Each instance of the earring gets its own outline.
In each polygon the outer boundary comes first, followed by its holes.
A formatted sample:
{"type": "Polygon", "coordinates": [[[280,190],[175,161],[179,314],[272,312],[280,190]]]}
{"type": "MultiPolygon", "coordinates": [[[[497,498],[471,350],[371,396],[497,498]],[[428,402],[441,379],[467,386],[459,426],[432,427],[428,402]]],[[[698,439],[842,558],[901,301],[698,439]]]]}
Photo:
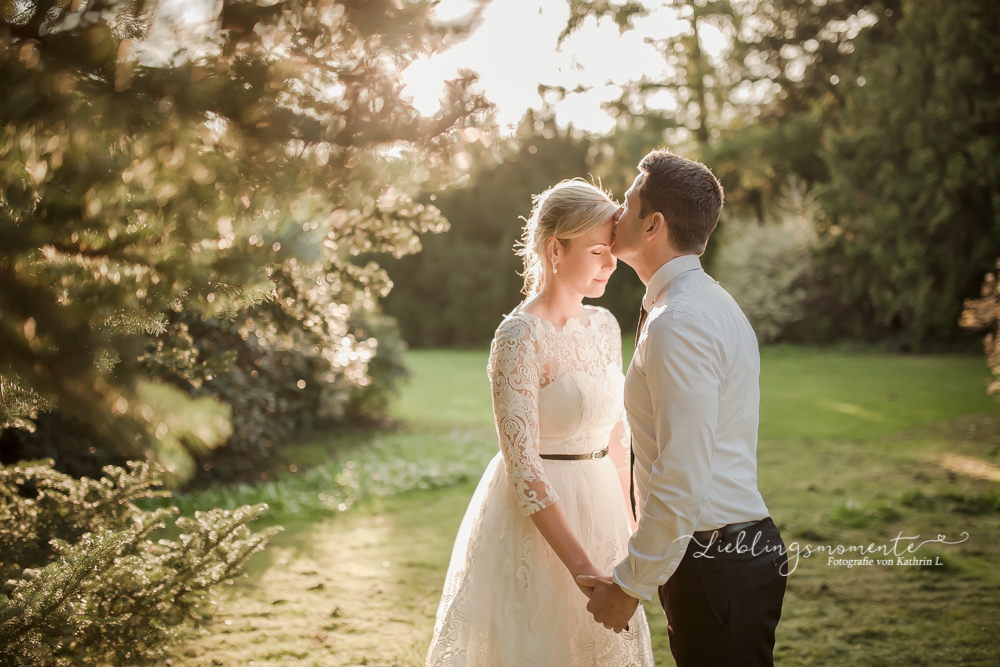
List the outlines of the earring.
{"type": "Polygon", "coordinates": [[[557,274],[558,272],[558,270],[556,266],[553,266],[553,274],[557,274]]]}

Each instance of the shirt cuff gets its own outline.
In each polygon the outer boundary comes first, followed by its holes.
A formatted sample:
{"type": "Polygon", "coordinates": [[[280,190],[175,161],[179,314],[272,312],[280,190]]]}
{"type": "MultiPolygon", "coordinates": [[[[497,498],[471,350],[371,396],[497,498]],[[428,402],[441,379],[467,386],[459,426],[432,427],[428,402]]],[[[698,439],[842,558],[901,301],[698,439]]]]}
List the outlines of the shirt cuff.
{"type": "Polygon", "coordinates": [[[652,600],[652,596],[656,591],[655,587],[647,591],[651,587],[645,586],[640,586],[631,582],[631,578],[626,575],[624,577],[622,571],[627,561],[622,561],[613,571],[612,578],[626,594],[638,599],[648,601],[652,600]]]}

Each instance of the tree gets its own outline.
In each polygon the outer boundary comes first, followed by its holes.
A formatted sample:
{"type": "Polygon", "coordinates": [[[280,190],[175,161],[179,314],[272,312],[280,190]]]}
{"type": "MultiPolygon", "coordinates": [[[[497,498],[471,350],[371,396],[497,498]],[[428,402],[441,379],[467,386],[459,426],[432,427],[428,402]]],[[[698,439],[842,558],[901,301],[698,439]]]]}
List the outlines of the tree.
{"type": "Polygon", "coordinates": [[[842,82],[855,59],[856,42],[861,39],[879,39],[891,26],[895,1],[872,3],[861,0],[752,0],[733,3],[739,14],[739,32],[726,59],[736,81],[729,99],[734,106],[734,122],[723,128],[717,141],[700,147],[702,159],[712,167],[726,189],[729,208],[752,213],[760,222],[783,215],[782,193],[793,183],[810,189],[829,180],[828,167],[823,155],[822,128],[835,122],[843,101],[842,82]]]}
{"type": "Polygon", "coordinates": [[[665,143],[710,166],[725,188],[728,211],[749,212],[762,222],[772,213],[781,214],[780,192],[793,180],[808,187],[827,180],[826,167],[821,155],[820,129],[837,111],[840,101],[837,84],[852,57],[856,38],[876,23],[876,8],[862,0],[675,0],[664,4],[655,17],[647,9],[626,4],[618,8],[569,0],[573,10],[567,32],[576,28],[586,15],[612,16],[624,31],[639,21],[673,17],[682,28],[661,39],[651,41],[663,57],[666,73],[663,79],[643,79],[625,84],[621,98],[609,105],[609,111],[619,119],[619,133],[635,132],[646,138],[651,124],[659,131],[647,148],[665,143]],[[722,48],[708,50],[710,40],[722,48]]]}
{"type": "Polygon", "coordinates": [[[1000,7],[990,1],[964,0],[957,2],[904,2],[895,14],[899,21],[880,39],[859,39],[854,67],[845,75],[845,105],[837,123],[824,133],[832,179],[821,197],[826,216],[819,228],[827,246],[820,257],[831,274],[835,275],[837,292],[843,301],[870,304],[879,327],[912,346],[956,337],[962,298],[975,293],[981,277],[1000,253],[1000,55],[995,36],[1000,27],[1000,7]]]}
{"type": "MultiPolygon", "coordinates": [[[[962,298],[974,292],[979,279],[1000,251],[997,218],[997,50],[991,35],[998,25],[995,3],[967,0],[960,3],[840,0],[735,0],[727,3],[670,3],[677,16],[691,26],[661,47],[673,74],[663,82],[635,82],[612,110],[627,119],[621,131],[643,135],[650,113],[647,93],[667,87],[682,104],[675,116],[696,140],[675,147],[709,165],[724,184],[728,215],[753,216],[762,223],[780,217],[782,192],[793,182],[815,192],[821,205],[815,216],[819,235],[806,316],[798,326],[805,335],[895,338],[900,345],[913,347],[934,341],[953,341],[959,334],[957,319],[962,298]],[[708,73],[697,67],[703,43],[695,38],[709,24],[728,38],[727,47],[708,73]],[[716,108],[709,104],[710,83],[716,108]],[[818,323],[810,334],[805,323],[818,323]]],[[[630,13],[629,21],[647,20],[642,12],[630,13]]],[[[668,142],[670,112],[664,122],[668,142]]]]}
{"type": "Polygon", "coordinates": [[[467,75],[451,83],[440,113],[425,119],[401,96],[400,72],[412,59],[440,48],[463,28],[436,26],[429,18],[432,2],[280,0],[265,7],[243,0],[224,0],[214,33],[197,52],[178,53],[165,64],[142,55],[155,3],[140,0],[34,1],[0,3],[0,317],[0,426],[25,428],[38,410],[52,408],[92,425],[98,434],[124,451],[144,451],[177,475],[191,474],[190,453],[216,444],[230,433],[228,410],[211,396],[192,397],[191,392],[236,364],[252,364],[266,354],[300,353],[310,359],[312,376],[292,380],[298,387],[328,384],[327,402],[343,404],[352,389],[371,382],[365,370],[379,347],[367,324],[390,283],[375,262],[357,263],[362,252],[401,254],[419,250],[418,233],[446,227],[438,209],[414,202],[419,191],[460,181],[469,165],[459,130],[489,123],[488,105],[467,75]],[[230,349],[199,350],[189,332],[195,322],[246,342],[249,352],[230,349]]]}

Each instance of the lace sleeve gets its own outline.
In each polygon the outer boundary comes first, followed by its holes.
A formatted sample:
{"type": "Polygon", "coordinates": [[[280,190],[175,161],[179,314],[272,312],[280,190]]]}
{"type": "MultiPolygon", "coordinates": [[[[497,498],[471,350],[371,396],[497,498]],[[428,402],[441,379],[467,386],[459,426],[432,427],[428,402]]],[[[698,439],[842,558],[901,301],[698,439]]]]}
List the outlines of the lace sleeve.
{"type": "Polygon", "coordinates": [[[495,424],[508,480],[514,489],[522,514],[526,516],[552,505],[559,497],[547,481],[537,449],[539,435],[538,412],[538,399],[540,370],[536,346],[528,326],[524,321],[512,317],[504,321],[498,329],[492,344],[489,358],[488,371],[492,386],[492,398],[495,424]]]}

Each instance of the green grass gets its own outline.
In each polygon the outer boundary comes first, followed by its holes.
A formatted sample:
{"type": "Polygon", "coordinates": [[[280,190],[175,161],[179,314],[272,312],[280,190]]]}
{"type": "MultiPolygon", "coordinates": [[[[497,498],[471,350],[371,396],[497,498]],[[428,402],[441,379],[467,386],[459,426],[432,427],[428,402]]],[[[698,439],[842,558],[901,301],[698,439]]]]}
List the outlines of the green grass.
{"type": "Polygon", "coordinates": [[[777,665],[996,665],[1000,655],[1000,503],[996,503],[997,483],[955,476],[935,463],[938,452],[958,452],[996,464],[1000,430],[995,419],[989,417],[965,417],[928,429],[911,430],[906,435],[865,442],[770,440],[760,450],[760,488],[789,545],[888,545],[898,535],[960,542],[966,532],[969,539],[957,545],[926,544],[914,556],[942,559],[946,567],[924,567],[899,565],[847,568],[828,564],[828,555],[803,557],[790,577],[776,648],[777,665]],[[977,426],[975,438],[968,438],[968,426],[977,426]]]}
{"type": "MultiPolygon", "coordinates": [[[[842,354],[783,346],[763,348],[761,363],[761,439],[872,439],[906,429],[973,413],[999,412],[996,401],[984,392],[990,374],[983,358],[966,356],[918,356],[842,354]]],[[[394,408],[394,414],[416,427],[448,425],[492,426],[491,397],[486,371],[488,351],[462,351],[421,350],[408,352],[407,362],[414,375],[394,408]]],[[[627,363],[632,340],[626,340],[623,346],[627,363]]]]}
{"type": "MultiPolygon", "coordinates": [[[[917,555],[942,559],[943,567],[883,566],[847,568],[828,564],[825,556],[802,557],[790,577],[776,648],[776,664],[787,667],[812,666],[997,665],[1000,661],[1000,484],[955,474],[941,467],[936,457],[947,452],[1000,466],[1000,409],[983,391],[987,372],[980,358],[953,356],[926,357],[846,354],[790,348],[766,348],[762,354],[762,437],[758,452],[761,490],[788,546],[882,545],[897,535],[969,539],[958,545],[925,544],[917,555]]],[[[411,423],[408,430],[393,434],[357,434],[345,449],[342,436],[320,437],[291,451],[301,466],[314,468],[250,490],[231,489],[190,503],[221,502],[228,494],[274,494],[284,486],[293,502],[280,508],[286,531],[251,562],[247,577],[228,590],[204,635],[176,648],[173,665],[422,665],[454,536],[478,476],[467,474],[495,452],[484,352],[412,351],[407,360],[415,375],[393,410],[411,423]],[[324,469],[359,487],[358,502],[346,513],[312,502],[295,505],[295,493],[317,494],[319,472],[324,469]]],[[[647,605],[658,665],[672,665],[661,609],[647,605]]]]}
{"type": "Polygon", "coordinates": [[[149,507],[175,505],[187,514],[216,507],[231,509],[250,504],[267,503],[269,516],[274,520],[342,512],[358,504],[416,489],[423,490],[452,486],[479,477],[494,452],[495,446],[491,432],[485,429],[464,427],[447,432],[413,431],[388,433],[356,432],[344,436],[350,441],[345,444],[322,439],[293,447],[286,455],[290,470],[276,472],[272,481],[254,485],[242,484],[210,487],[194,493],[146,502],[149,507]]]}
{"type": "Polygon", "coordinates": [[[491,391],[486,369],[489,351],[416,350],[406,353],[406,364],[413,374],[393,408],[393,414],[416,428],[455,425],[492,426],[491,391]]]}
{"type": "Polygon", "coordinates": [[[763,349],[761,360],[761,439],[872,439],[907,429],[974,413],[998,412],[997,402],[985,392],[990,373],[981,357],[955,356],[846,355],[779,346],[763,349]]]}

